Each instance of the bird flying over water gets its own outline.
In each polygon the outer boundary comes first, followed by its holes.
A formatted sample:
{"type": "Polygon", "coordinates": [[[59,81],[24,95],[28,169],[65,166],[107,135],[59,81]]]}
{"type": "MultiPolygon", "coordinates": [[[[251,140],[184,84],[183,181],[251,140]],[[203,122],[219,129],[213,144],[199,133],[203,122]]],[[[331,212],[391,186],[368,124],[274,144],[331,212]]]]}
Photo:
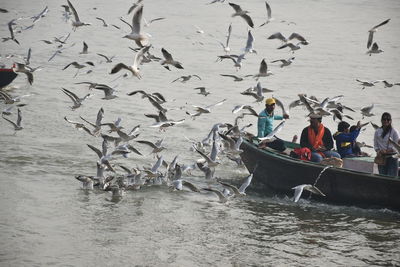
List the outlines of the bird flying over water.
{"type": "Polygon", "coordinates": [[[235,13],[231,15],[233,16],[231,17],[239,16],[243,18],[252,29],[254,26],[254,24],[251,18],[247,13],[249,13],[248,11],[244,10],[238,5],[233,3],[229,3],[229,4],[235,11],[235,13]]]}
{"type": "Polygon", "coordinates": [[[372,44],[373,40],[374,33],[378,30],[378,28],[386,24],[391,20],[389,19],[386,20],[379,24],[373,27],[368,31],[369,33],[367,44],[367,48],[369,49],[372,44]]]}
{"type": "Polygon", "coordinates": [[[321,192],[318,188],[312,185],[308,184],[303,184],[292,188],[294,191],[295,189],[294,196],[294,202],[298,202],[298,201],[300,198],[303,191],[306,190],[312,193],[322,196],[326,196],[325,194],[321,192]]]}

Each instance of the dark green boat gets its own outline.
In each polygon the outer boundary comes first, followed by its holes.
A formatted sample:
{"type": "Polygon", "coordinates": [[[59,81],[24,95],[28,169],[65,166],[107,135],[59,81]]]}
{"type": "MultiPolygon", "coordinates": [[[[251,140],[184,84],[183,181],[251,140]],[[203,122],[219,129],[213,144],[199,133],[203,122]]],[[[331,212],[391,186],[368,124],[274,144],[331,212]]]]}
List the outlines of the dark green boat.
{"type": "MultiPolygon", "coordinates": [[[[366,208],[388,208],[393,210],[400,211],[400,178],[394,178],[387,176],[360,171],[344,168],[332,167],[325,170],[315,185],[326,195],[325,197],[312,195],[312,199],[329,203],[344,205],[356,206],[366,208]]],[[[245,140],[241,146],[242,151],[241,157],[248,171],[252,173],[257,163],[258,165],[253,175],[253,188],[267,194],[284,194],[288,196],[293,196],[293,192],[292,188],[301,184],[314,184],[318,176],[326,166],[316,163],[293,158],[270,149],[259,149],[257,146],[257,141],[250,141],[245,140]]],[[[292,148],[299,147],[299,144],[286,142],[287,148],[292,148]]],[[[373,165],[372,158],[360,158],[356,160],[363,160],[368,161],[373,165]]]]}
{"type": "Polygon", "coordinates": [[[4,68],[0,68],[0,88],[4,87],[8,85],[17,77],[17,73],[14,72],[12,68],[8,69],[4,68]]]}

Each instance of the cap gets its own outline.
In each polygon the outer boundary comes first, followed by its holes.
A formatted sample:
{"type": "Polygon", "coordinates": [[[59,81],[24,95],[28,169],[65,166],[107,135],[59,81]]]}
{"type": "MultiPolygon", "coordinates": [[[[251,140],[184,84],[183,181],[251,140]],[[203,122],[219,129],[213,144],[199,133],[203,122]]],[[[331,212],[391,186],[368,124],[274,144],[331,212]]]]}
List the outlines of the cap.
{"type": "Polygon", "coordinates": [[[276,102],[274,98],[268,98],[265,100],[265,104],[269,105],[276,104],[276,102]]]}
{"type": "Polygon", "coordinates": [[[310,119],[320,119],[323,117],[319,114],[311,113],[309,116],[310,119]]]}

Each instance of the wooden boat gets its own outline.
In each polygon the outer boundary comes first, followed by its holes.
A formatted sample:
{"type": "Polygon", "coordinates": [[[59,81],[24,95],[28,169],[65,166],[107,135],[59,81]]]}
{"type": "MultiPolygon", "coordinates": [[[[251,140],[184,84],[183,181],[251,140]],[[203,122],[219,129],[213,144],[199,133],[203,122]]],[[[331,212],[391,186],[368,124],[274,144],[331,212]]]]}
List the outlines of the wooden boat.
{"type": "Polygon", "coordinates": [[[10,69],[4,68],[0,68],[0,88],[2,88],[8,85],[17,77],[17,73],[15,73],[11,67],[10,69]]]}
{"type": "MultiPolygon", "coordinates": [[[[312,195],[312,199],[329,203],[339,204],[369,208],[388,208],[393,210],[400,211],[400,178],[396,178],[383,175],[376,174],[353,170],[346,168],[331,167],[325,170],[315,185],[327,196],[322,196],[312,195]]],[[[254,171],[252,184],[255,189],[267,194],[284,194],[288,196],[293,196],[294,191],[292,188],[301,184],[314,184],[318,176],[326,166],[319,163],[300,160],[270,149],[259,149],[257,145],[257,140],[253,141],[245,140],[241,146],[242,151],[241,157],[246,167],[251,173],[254,171]],[[257,163],[257,168],[254,170],[257,163]]],[[[299,144],[285,142],[288,148],[292,148],[299,147],[299,144]]],[[[373,164],[371,157],[368,160],[373,164]]],[[[303,193],[303,199],[307,193],[303,193]]]]}

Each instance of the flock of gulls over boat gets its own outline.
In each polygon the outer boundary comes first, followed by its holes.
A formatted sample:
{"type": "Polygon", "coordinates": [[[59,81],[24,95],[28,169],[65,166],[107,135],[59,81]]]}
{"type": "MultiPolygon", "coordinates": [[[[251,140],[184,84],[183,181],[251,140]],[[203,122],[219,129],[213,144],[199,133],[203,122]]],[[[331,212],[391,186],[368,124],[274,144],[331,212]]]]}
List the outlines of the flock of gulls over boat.
{"type": "MultiPolygon", "coordinates": [[[[207,136],[202,140],[189,140],[191,144],[190,149],[202,158],[189,164],[181,163],[176,155],[169,163],[162,154],[164,149],[163,138],[155,142],[139,139],[141,125],[136,126],[130,131],[126,131],[121,118],[113,122],[103,122],[105,110],[100,107],[95,123],[80,115],[81,121],[74,121],[64,116],[65,122],[94,137],[101,138],[101,148],[88,144],[88,148],[98,156],[96,175],[76,175],[75,178],[81,182],[84,189],[89,190],[98,189],[112,192],[113,198],[120,199],[127,190],[137,190],[147,186],[166,185],[173,190],[189,190],[199,193],[214,192],[222,203],[233,197],[245,195],[245,190],[251,183],[253,174],[248,175],[239,188],[216,178],[215,171],[222,164],[222,157],[232,160],[239,166],[243,165],[240,158],[242,138],[255,137],[245,130],[251,125],[239,126],[239,122],[246,116],[259,116],[250,103],[234,106],[231,112],[238,115],[233,123],[218,123],[212,126],[207,136]],[[140,157],[144,156],[134,144],[141,144],[151,147],[154,158],[152,168],[128,167],[120,163],[120,159],[133,155],[140,157]],[[204,173],[205,181],[202,186],[197,185],[189,177],[194,169],[204,173]]],[[[142,30],[155,22],[161,23],[165,18],[157,18],[147,21],[143,18],[144,2],[139,0],[127,9],[128,15],[132,17],[132,24],[120,17],[121,22],[129,26],[131,32],[122,37],[134,41],[137,47],[131,49],[135,52],[133,62],[117,63],[110,69],[110,75],[124,71],[123,77],[132,76],[142,80],[142,71],[149,62],[157,62],[170,72],[173,68],[184,69],[185,64],[175,60],[170,51],[161,47],[162,58],[152,54],[154,49],[151,43],[151,35],[142,30]]],[[[249,11],[234,3],[227,3],[232,7],[234,12],[231,16],[239,23],[246,23],[250,29],[247,33],[247,41],[240,54],[231,54],[230,41],[233,23],[229,24],[225,42],[220,42],[223,54],[217,57],[217,61],[229,60],[233,63],[233,70],[242,69],[242,61],[248,56],[256,56],[252,28],[266,26],[273,20],[270,5],[265,1],[266,18],[260,26],[255,26],[249,11]]],[[[297,99],[287,106],[277,99],[277,104],[284,114],[289,114],[289,110],[301,106],[305,107],[309,114],[318,114],[340,120],[344,117],[353,119],[348,113],[357,111],[340,103],[342,95],[325,98],[322,102],[313,96],[299,94],[297,99]]],[[[156,92],[151,93],[143,90],[128,92],[127,96],[139,95],[150,102],[155,111],[144,116],[156,121],[150,126],[165,131],[171,127],[184,123],[185,119],[175,120],[168,118],[167,114],[170,109],[164,105],[167,101],[163,94],[156,92]]],[[[40,40],[47,44],[57,44],[56,51],[47,61],[52,60],[72,46],[68,41],[71,34],[80,28],[92,24],[82,21],[72,3],[68,0],[63,6],[62,18],[66,21],[71,21],[73,31],[64,36],[48,40],[40,40]]],[[[22,130],[22,108],[25,104],[20,101],[29,95],[14,96],[8,91],[0,90],[1,104],[5,106],[2,115],[3,121],[9,122],[16,132],[22,130]],[[17,120],[11,120],[13,108],[17,110],[17,120]]],[[[277,49],[290,49],[292,56],[287,59],[274,60],[269,63],[280,63],[281,68],[287,67],[295,61],[294,53],[311,43],[302,35],[295,32],[286,37],[278,31],[267,38],[281,43],[277,49]]],[[[253,98],[255,102],[263,102],[265,93],[273,91],[261,86],[261,79],[272,74],[267,65],[267,60],[262,58],[258,73],[241,77],[233,74],[221,74],[222,76],[232,78],[236,82],[242,81],[248,76],[254,77],[256,85],[240,93],[253,98]]],[[[42,12],[31,17],[12,19],[8,24],[10,37],[3,37],[3,42],[12,41],[18,45],[22,45],[18,40],[18,35],[34,27],[36,23],[46,19],[49,10],[47,6],[42,12]],[[19,20],[32,21],[28,27],[19,26],[19,20]]],[[[24,62],[15,62],[13,69],[18,73],[25,73],[31,85],[34,81],[34,72],[42,68],[30,66],[31,48],[26,57],[22,57],[24,62]]],[[[374,39],[376,32],[391,20],[388,19],[368,30],[367,55],[383,53],[374,39]]],[[[104,92],[103,100],[111,100],[117,97],[116,90],[107,84],[86,81],[76,83],[88,85],[89,90],[100,90],[104,92]]],[[[211,112],[212,109],[225,103],[225,99],[206,106],[194,105],[194,112],[185,111],[192,119],[211,112]]],[[[76,110],[82,106],[92,93],[80,97],[72,91],[62,87],[61,91],[72,101],[71,109],[76,110]]],[[[81,63],[74,61],[61,69],[76,68],[76,75],[83,69],[89,69],[88,74],[95,64],[91,61],[81,63]]],[[[307,190],[316,194],[323,195],[314,185],[299,185],[295,189],[294,201],[298,202],[303,190],[307,190]]],[[[384,81],[364,81],[357,79],[362,88],[374,86],[379,82],[383,83],[386,88],[400,84],[384,81]]],[[[198,74],[179,76],[171,82],[187,83],[192,79],[203,80],[198,74]]],[[[282,121],[273,132],[260,140],[273,140],[275,135],[284,127],[286,121],[282,121]]],[[[360,109],[363,118],[373,116],[372,105],[360,109]]],[[[103,27],[122,28],[117,25],[110,25],[102,18],[96,17],[103,27]]],[[[95,53],[107,63],[113,63],[114,57],[95,53]]],[[[199,94],[206,96],[211,93],[204,87],[195,87],[199,94]]],[[[84,40],[81,54],[88,54],[89,48],[84,40]]],[[[224,0],[215,0],[207,4],[224,4],[224,0]]],[[[196,26],[196,33],[203,34],[203,30],[196,26]]],[[[18,55],[1,55],[10,58],[18,55]]],[[[3,14],[9,10],[0,9],[3,14]]]]}

